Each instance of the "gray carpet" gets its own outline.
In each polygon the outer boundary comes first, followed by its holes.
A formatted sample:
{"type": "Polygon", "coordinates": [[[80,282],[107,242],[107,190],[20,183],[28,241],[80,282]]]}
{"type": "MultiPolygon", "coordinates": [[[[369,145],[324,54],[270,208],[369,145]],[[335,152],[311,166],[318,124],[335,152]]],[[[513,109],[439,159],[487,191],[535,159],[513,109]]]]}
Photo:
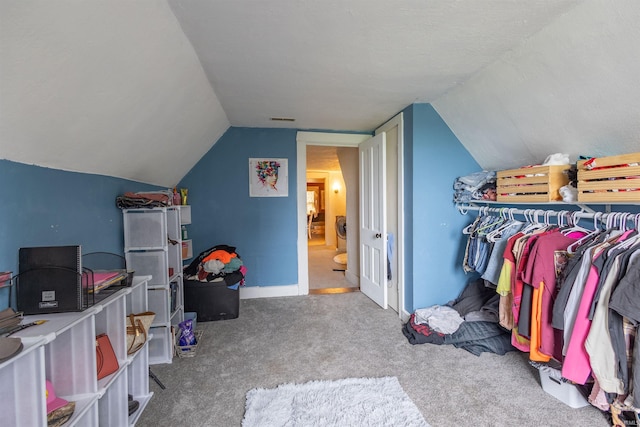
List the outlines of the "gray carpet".
{"type": "Polygon", "coordinates": [[[360,377],[397,376],[402,387],[432,426],[604,426],[609,425],[600,411],[590,406],[574,410],[545,392],[540,385],[537,371],[528,365],[525,353],[514,352],[501,356],[485,353],[478,357],[452,346],[427,344],[411,346],[401,332],[401,323],[395,312],[379,308],[360,292],[346,294],[241,300],[239,319],[214,322],[198,322],[198,326],[204,333],[195,358],[174,359],[174,364],[152,366],[153,371],[168,388],[162,391],[152,380],[151,387],[155,394],[139,421],[138,426],[239,426],[243,418],[246,392],[257,387],[272,388],[285,383],[360,377]]]}

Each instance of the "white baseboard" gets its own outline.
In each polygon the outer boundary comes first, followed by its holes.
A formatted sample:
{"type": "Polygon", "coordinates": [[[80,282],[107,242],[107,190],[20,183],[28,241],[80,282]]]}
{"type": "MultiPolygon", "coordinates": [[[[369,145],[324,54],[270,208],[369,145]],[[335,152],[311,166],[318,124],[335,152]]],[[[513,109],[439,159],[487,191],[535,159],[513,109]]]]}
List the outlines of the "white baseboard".
{"type": "Polygon", "coordinates": [[[240,287],[240,299],[267,298],[272,297],[295,296],[299,295],[298,285],[286,285],[284,286],[250,286],[240,287]]]}

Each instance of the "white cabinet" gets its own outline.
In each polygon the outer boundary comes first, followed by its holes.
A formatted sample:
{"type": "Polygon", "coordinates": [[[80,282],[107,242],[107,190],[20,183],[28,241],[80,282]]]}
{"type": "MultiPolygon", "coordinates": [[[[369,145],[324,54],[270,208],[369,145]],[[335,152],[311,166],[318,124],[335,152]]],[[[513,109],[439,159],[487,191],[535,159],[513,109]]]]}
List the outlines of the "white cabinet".
{"type": "Polygon", "coordinates": [[[148,308],[156,314],[150,333],[154,335],[149,344],[149,364],[171,363],[174,354],[173,341],[173,327],[184,320],[183,295],[182,258],[181,214],[183,205],[165,208],[144,208],[123,210],[124,220],[124,248],[127,268],[135,271],[135,274],[151,275],[148,288],[148,308]]]}
{"type": "Polygon", "coordinates": [[[17,356],[0,364],[0,410],[3,425],[30,426],[47,426],[45,381],[50,379],[57,395],[66,400],[76,402],[73,417],[64,426],[117,426],[134,425],[150,399],[148,371],[148,344],[133,355],[126,356],[126,315],[132,312],[146,311],[147,277],[135,277],[131,287],[120,290],[99,303],[82,312],[76,312],[25,316],[23,324],[46,319],[45,323],[16,332],[13,336],[21,338],[24,348],[17,356]],[[118,360],[119,371],[97,381],[96,350],[96,336],[101,333],[108,334],[118,360]],[[128,413],[128,394],[141,403],[138,410],[129,417],[128,413]]]}

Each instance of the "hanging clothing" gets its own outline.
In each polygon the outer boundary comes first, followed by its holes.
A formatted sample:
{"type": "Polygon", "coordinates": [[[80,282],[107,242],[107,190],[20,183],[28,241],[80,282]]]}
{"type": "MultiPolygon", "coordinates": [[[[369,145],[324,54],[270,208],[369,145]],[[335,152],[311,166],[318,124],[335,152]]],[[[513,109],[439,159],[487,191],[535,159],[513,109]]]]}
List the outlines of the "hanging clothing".
{"type": "MultiPolygon", "coordinates": [[[[562,372],[564,377],[579,384],[585,384],[591,372],[591,368],[588,355],[585,350],[584,345],[591,323],[589,316],[590,309],[595,293],[600,273],[598,268],[592,261],[582,295],[578,305],[569,342],[567,348],[567,354],[565,355],[562,372]]],[[[609,240],[597,246],[594,252],[594,256],[593,260],[601,256],[606,257],[605,249],[611,244],[609,240]]],[[[623,240],[627,235],[619,236],[623,240]]]]}
{"type": "Polygon", "coordinates": [[[523,278],[524,282],[531,285],[534,289],[534,301],[538,301],[532,315],[536,317],[535,328],[532,333],[537,339],[531,341],[532,352],[536,353],[539,351],[541,359],[553,357],[557,360],[562,360],[562,335],[555,332],[551,324],[551,316],[553,304],[557,295],[556,280],[558,273],[558,265],[560,258],[567,256],[566,249],[572,243],[585,236],[585,232],[572,232],[565,235],[558,228],[540,235],[532,249],[523,278]]]}
{"type": "Polygon", "coordinates": [[[590,364],[594,374],[598,379],[601,388],[608,393],[624,394],[623,383],[617,375],[617,368],[616,356],[611,337],[609,333],[607,322],[608,316],[608,309],[611,295],[617,283],[618,276],[621,269],[625,270],[629,261],[632,256],[637,256],[640,252],[622,249],[614,249],[609,257],[610,267],[600,289],[594,305],[592,305],[592,323],[585,344],[585,348],[589,356],[590,364]]]}
{"type": "Polygon", "coordinates": [[[509,230],[509,220],[489,215],[480,216],[464,231],[468,237],[464,271],[479,273],[486,284],[494,285],[499,304],[499,325],[511,331],[511,345],[528,354],[531,361],[543,365],[555,362],[559,367],[562,381],[570,381],[579,384],[594,385],[589,401],[600,409],[640,407],[640,392],[634,384],[640,384],[640,344],[638,338],[640,323],[640,236],[636,230],[614,229],[589,231],[576,226],[567,228],[530,224],[509,230]]]}

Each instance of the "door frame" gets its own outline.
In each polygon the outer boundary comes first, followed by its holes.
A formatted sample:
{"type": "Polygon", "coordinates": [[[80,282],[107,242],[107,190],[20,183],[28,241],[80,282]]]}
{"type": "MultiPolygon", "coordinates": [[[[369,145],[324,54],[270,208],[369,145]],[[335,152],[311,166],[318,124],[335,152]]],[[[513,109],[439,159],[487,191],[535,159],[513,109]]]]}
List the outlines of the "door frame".
{"type": "Polygon", "coordinates": [[[299,131],[296,136],[297,146],[297,191],[298,255],[298,295],[309,295],[308,267],[308,236],[306,232],[306,174],[307,166],[306,157],[307,145],[327,146],[336,147],[352,147],[357,148],[360,143],[372,137],[367,134],[351,134],[299,131]]]}
{"type": "MultiPolygon", "coordinates": [[[[398,210],[397,215],[397,235],[395,241],[395,252],[397,257],[398,305],[398,312],[399,316],[404,322],[408,321],[411,313],[405,309],[405,272],[404,268],[405,264],[404,243],[405,239],[404,230],[404,190],[405,186],[404,181],[404,128],[403,113],[401,112],[375,130],[375,134],[387,131],[397,126],[397,203],[398,210]]],[[[388,199],[387,204],[392,203],[388,199]]]]}
{"type": "MultiPolygon", "coordinates": [[[[297,169],[296,173],[297,183],[298,258],[298,295],[309,295],[308,268],[308,237],[306,233],[306,214],[305,210],[306,190],[306,145],[349,147],[357,148],[360,143],[370,138],[370,134],[352,134],[321,132],[298,131],[296,136],[297,146],[297,169]]],[[[405,308],[404,293],[404,201],[404,146],[403,113],[399,113],[376,130],[376,132],[383,131],[388,127],[398,126],[398,235],[396,239],[398,260],[399,318],[408,319],[409,315],[405,308]]]]}

